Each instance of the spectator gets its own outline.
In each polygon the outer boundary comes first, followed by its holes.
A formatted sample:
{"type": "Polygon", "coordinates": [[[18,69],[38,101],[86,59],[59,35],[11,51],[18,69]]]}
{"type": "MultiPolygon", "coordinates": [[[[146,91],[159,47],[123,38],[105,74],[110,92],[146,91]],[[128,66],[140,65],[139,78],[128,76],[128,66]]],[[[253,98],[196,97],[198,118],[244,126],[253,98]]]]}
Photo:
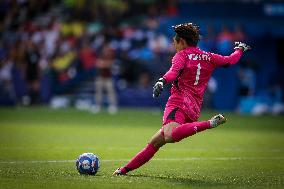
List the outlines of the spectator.
{"type": "Polygon", "coordinates": [[[31,103],[38,103],[39,101],[39,77],[40,79],[39,67],[40,53],[39,55],[38,48],[31,42],[33,41],[28,41],[27,48],[25,52],[26,72],[25,72],[27,84],[28,84],[28,90],[29,96],[31,100],[31,103]]]}
{"type": "Polygon", "coordinates": [[[240,85],[239,94],[241,97],[252,96],[255,94],[256,80],[256,75],[255,71],[252,67],[249,62],[243,62],[239,70],[238,74],[240,82],[240,85]]]}
{"type": "Polygon", "coordinates": [[[284,88],[284,82],[283,75],[280,73],[283,73],[283,66],[278,66],[277,69],[277,71],[272,74],[270,79],[269,86],[269,95],[271,99],[272,107],[271,111],[272,111],[273,114],[283,114],[284,112],[284,92],[283,94],[284,88]]]}
{"type": "Polygon", "coordinates": [[[150,90],[152,93],[151,77],[149,73],[147,72],[143,72],[139,75],[138,86],[140,90],[150,90]]]}
{"type": "Polygon", "coordinates": [[[10,99],[14,99],[14,97],[15,99],[14,94],[15,96],[12,83],[12,71],[13,63],[11,60],[7,59],[8,60],[1,60],[0,63],[0,97],[2,96],[7,97],[10,99]]]}
{"type": "Polygon", "coordinates": [[[213,98],[214,94],[218,88],[218,84],[216,79],[213,77],[211,77],[208,83],[207,89],[206,90],[204,94],[203,108],[206,109],[213,109],[213,98]]]}
{"type": "Polygon", "coordinates": [[[244,31],[243,30],[242,26],[239,24],[235,26],[235,30],[233,34],[234,36],[234,41],[246,41],[246,36],[244,31]]]}
{"type": "Polygon", "coordinates": [[[178,15],[177,1],[175,0],[168,0],[167,5],[167,15],[170,16],[174,16],[178,15]]]}
{"type": "Polygon", "coordinates": [[[206,28],[206,34],[204,38],[202,36],[201,42],[200,40],[199,46],[202,50],[207,51],[215,51],[216,39],[216,34],[213,26],[211,25],[207,25],[206,28]]]}
{"type": "Polygon", "coordinates": [[[89,42],[85,41],[84,40],[82,47],[81,51],[80,49],[80,54],[79,54],[81,62],[82,62],[82,68],[85,70],[89,70],[93,69],[95,65],[96,59],[95,51],[91,48],[89,42]]]}
{"type": "Polygon", "coordinates": [[[229,54],[232,48],[234,40],[234,35],[229,29],[226,25],[224,25],[221,30],[217,37],[217,49],[220,54],[225,54],[223,55],[229,54]]]}
{"type": "Polygon", "coordinates": [[[54,21],[54,22],[49,25],[47,29],[43,31],[44,45],[45,53],[46,53],[48,57],[50,57],[55,53],[56,47],[56,42],[58,41],[59,37],[59,28],[60,28],[59,24],[54,21]]]}
{"type": "Polygon", "coordinates": [[[101,54],[98,58],[96,62],[97,74],[95,80],[95,101],[96,105],[94,105],[91,109],[92,113],[96,113],[100,111],[103,104],[103,93],[105,89],[108,97],[108,112],[111,114],[115,114],[117,111],[117,102],[115,89],[114,84],[112,77],[112,67],[114,63],[114,52],[112,48],[110,48],[106,43],[103,47],[101,54]]]}

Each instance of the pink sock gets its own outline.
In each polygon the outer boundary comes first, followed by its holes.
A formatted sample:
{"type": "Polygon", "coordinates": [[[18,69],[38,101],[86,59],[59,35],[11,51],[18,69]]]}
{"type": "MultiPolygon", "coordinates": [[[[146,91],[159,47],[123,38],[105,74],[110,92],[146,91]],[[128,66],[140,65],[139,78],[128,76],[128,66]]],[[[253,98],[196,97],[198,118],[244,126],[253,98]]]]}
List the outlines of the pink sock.
{"type": "Polygon", "coordinates": [[[158,149],[155,148],[153,144],[150,143],[134,157],[123,167],[121,171],[124,173],[125,173],[138,168],[150,160],[158,150],[158,149]]]}
{"type": "Polygon", "coordinates": [[[172,130],[172,136],[173,140],[177,142],[189,136],[193,135],[197,133],[205,130],[209,128],[210,128],[210,122],[208,121],[204,121],[202,122],[196,122],[183,124],[179,126],[178,126],[172,130]]]}

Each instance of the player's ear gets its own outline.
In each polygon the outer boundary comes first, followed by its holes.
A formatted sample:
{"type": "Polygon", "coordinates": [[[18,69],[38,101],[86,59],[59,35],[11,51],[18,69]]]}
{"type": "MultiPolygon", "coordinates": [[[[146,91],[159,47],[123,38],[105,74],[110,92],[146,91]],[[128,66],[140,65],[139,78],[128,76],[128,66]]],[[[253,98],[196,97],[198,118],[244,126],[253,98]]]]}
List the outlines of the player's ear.
{"type": "Polygon", "coordinates": [[[185,39],[184,40],[182,37],[180,41],[182,46],[187,46],[187,43],[185,39]]]}

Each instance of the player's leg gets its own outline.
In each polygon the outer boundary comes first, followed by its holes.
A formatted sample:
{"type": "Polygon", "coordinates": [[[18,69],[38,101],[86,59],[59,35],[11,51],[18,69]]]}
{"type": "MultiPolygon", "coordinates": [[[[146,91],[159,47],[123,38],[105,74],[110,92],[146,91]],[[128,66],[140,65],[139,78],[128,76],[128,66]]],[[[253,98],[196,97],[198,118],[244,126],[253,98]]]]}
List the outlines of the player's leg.
{"type": "Polygon", "coordinates": [[[143,149],[130,160],[125,166],[118,169],[112,174],[115,175],[124,175],[128,172],[138,168],[143,165],[151,159],[160,148],[161,147],[165,144],[166,144],[164,137],[160,129],[156,134],[155,133],[149,142],[144,149],[143,149]]]}
{"type": "Polygon", "coordinates": [[[98,113],[101,109],[102,104],[103,96],[104,83],[102,78],[100,77],[96,77],[95,82],[95,105],[91,107],[91,111],[94,113],[98,113]]]}
{"type": "Polygon", "coordinates": [[[116,170],[112,175],[124,175],[128,172],[138,168],[143,165],[151,159],[163,144],[177,142],[189,136],[193,135],[206,129],[216,127],[227,120],[220,114],[214,117],[207,121],[182,124],[177,123],[179,122],[183,123],[185,119],[185,115],[182,110],[176,108],[170,110],[169,114],[166,114],[166,120],[164,116],[164,127],[157,132],[152,138],[146,147],[142,150],[123,167],[116,170]]]}
{"type": "MultiPolygon", "coordinates": [[[[151,159],[159,149],[161,147],[167,143],[170,143],[177,142],[189,136],[193,135],[197,133],[213,127],[214,126],[216,126],[225,122],[225,118],[221,115],[217,115],[208,121],[197,122],[182,124],[182,125],[176,122],[170,122],[168,123],[154,135],[146,147],[141,151],[131,160],[122,168],[118,170],[120,174],[125,174],[128,172],[138,168],[143,165],[151,159]]],[[[183,116],[179,116],[180,119],[176,118],[174,119],[182,121],[184,119],[183,116]]],[[[182,112],[180,112],[176,111],[176,115],[182,114],[182,112]]]]}
{"type": "MultiPolygon", "coordinates": [[[[154,135],[144,149],[143,149],[134,157],[123,167],[116,170],[113,174],[114,175],[124,175],[128,172],[138,168],[143,165],[151,159],[159,149],[161,147],[165,144],[167,143],[165,139],[164,131],[164,127],[163,127],[154,135]]],[[[176,107],[166,107],[164,114],[163,121],[163,125],[166,125],[167,129],[168,128],[176,127],[181,124],[178,123],[184,123],[186,118],[183,114],[178,113],[176,107]]]]}
{"type": "Polygon", "coordinates": [[[175,127],[171,125],[165,125],[164,128],[164,134],[165,142],[168,143],[178,142],[183,139],[193,135],[204,130],[214,128],[221,124],[225,123],[226,122],[226,118],[223,115],[219,114],[207,121],[195,122],[182,124],[178,126],[175,127]]]}
{"type": "Polygon", "coordinates": [[[115,89],[114,84],[112,78],[107,78],[106,81],[106,90],[108,97],[109,104],[108,111],[109,113],[114,114],[117,112],[117,101],[115,89]]]}

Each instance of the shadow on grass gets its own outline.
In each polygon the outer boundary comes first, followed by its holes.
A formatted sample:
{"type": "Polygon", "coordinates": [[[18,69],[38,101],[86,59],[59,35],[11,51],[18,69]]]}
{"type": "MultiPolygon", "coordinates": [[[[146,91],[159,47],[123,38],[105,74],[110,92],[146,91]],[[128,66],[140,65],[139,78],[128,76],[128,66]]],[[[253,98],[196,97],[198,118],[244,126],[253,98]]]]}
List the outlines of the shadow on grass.
{"type": "Polygon", "coordinates": [[[226,184],[221,182],[222,181],[217,182],[219,181],[206,180],[189,178],[175,177],[164,175],[150,175],[138,174],[136,175],[127,175],[128,177],[139,178],[146,178],[162,180],[165,182],[178,185],[194,186],[198,186],[205,187],[203,186],[210,187],[217,187],[226,186],[226,184]]]}

